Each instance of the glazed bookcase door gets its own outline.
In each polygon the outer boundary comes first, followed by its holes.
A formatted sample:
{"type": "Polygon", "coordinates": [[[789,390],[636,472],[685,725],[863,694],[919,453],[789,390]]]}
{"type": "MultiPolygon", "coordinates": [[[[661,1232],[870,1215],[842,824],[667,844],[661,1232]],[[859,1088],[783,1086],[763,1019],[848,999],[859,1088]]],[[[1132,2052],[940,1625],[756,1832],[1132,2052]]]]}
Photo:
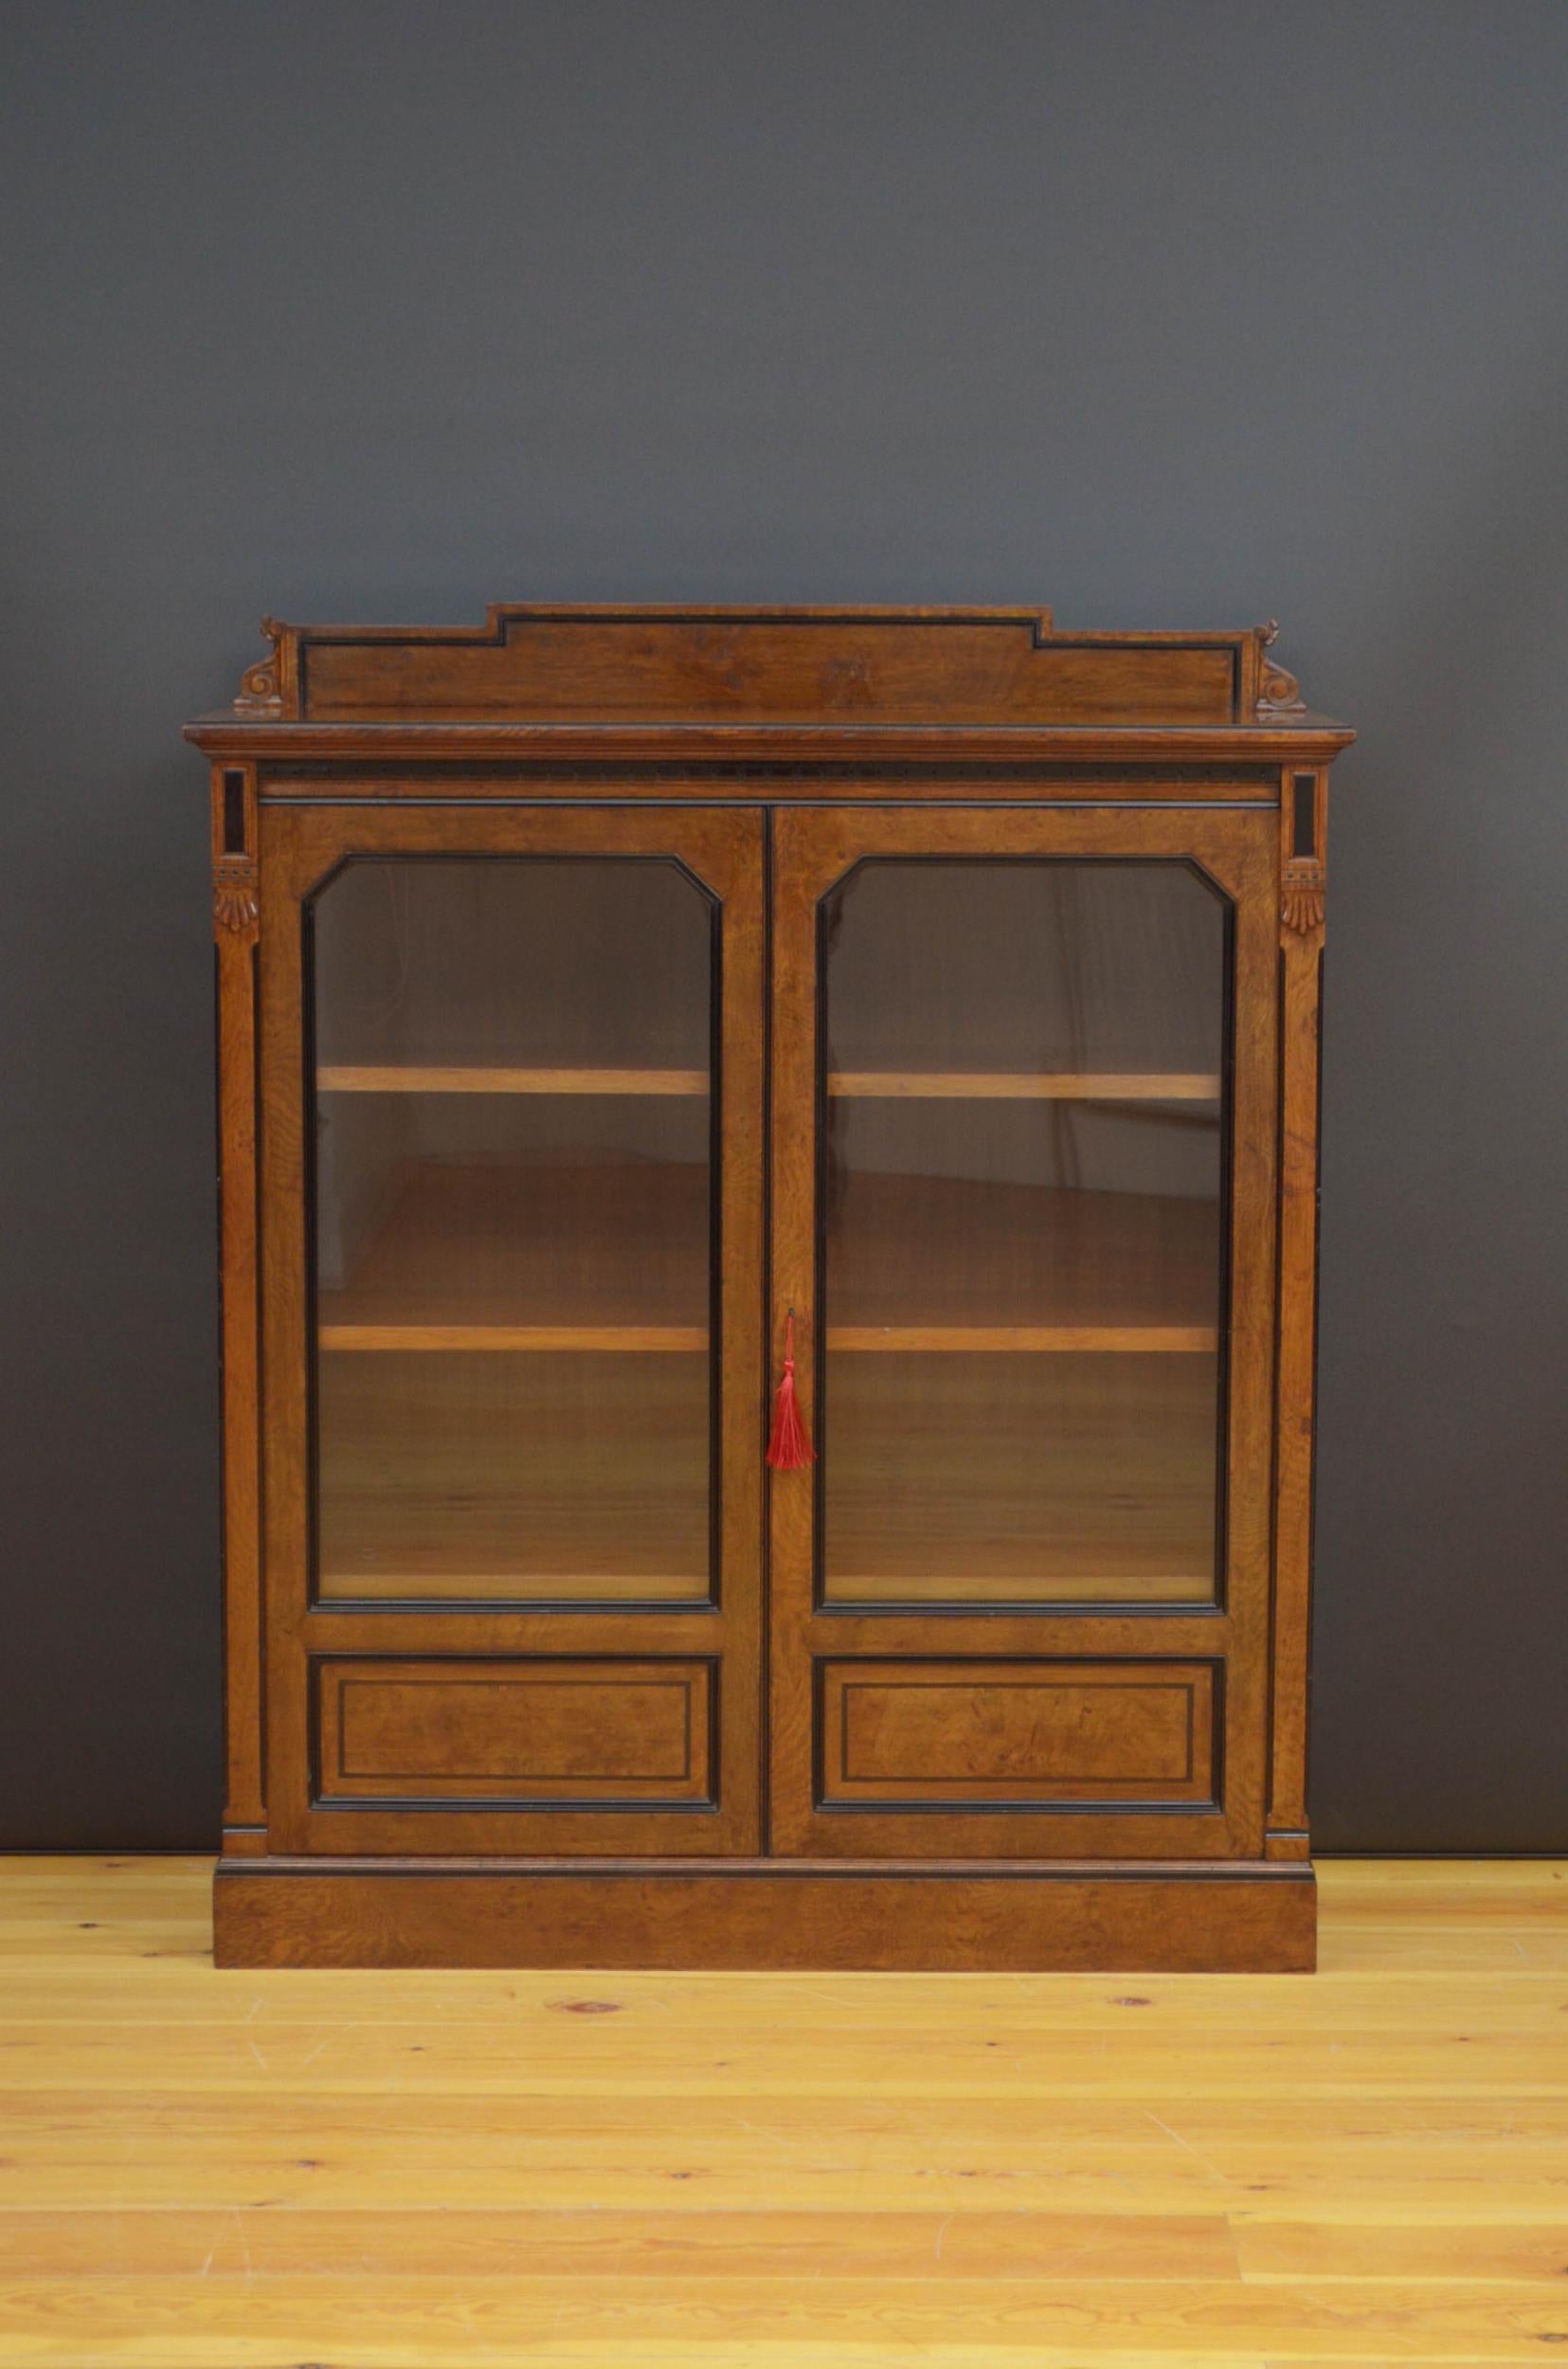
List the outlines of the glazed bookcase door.
{"type": "Polygon", "coordinates": [[[778,817],[775,867],[772,1358],[793,1310],[800,1397],[819,1458],[771,1484],[771,1835],[776,1850],[811,1855],[1242,1856],[1261,1850],[1267,1709],[1276,1108],[1277,825],[1272,812],[1205,808],[794,810],[778,817]]]}
{"type": "Polygon", "coordinates": [[[273,1850],[330,1853],[731,1853],[758,1847],[761,1502],[754,1420],[761,1389],[762,821],[719,809],[335,807],[277,803],[262,812],[261,1021],[269,1833],[273,1850]]]}

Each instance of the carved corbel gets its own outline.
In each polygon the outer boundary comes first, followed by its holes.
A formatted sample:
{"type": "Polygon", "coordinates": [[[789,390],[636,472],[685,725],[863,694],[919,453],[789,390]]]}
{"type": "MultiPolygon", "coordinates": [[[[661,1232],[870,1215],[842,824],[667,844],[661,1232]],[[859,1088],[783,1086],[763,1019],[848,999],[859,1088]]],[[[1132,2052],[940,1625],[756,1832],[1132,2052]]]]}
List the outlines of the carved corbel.
{"type": "Polygon", "coordinates": [[[261,637],[272,644],[270,657],[246,669],[242,678],[241,690],[233,704],[235,714],[254,717],[280,717],[283,711],[281,686],[280,645],[284,628],[279,623],[265,617],[261,625],[261,637]]]}
{"type": "Polygon", "coordinates": [[[1317,858],[1289,858],[1283,865],[1281,895],[1281,916],[1284,927],[1304,936],[1324,926],[1325,907],[1325,877],[1324,864],[1317,858]]]}
{"type": "Polygon", "coordinates": [[[1271,620],[1257,629],[1260,648],[1260,665],[1257,713],[1261,716],[1301,714],[1307,712],[1296,677],[1268,656],[1279,633],[1278,620],[1271,620]]]}
{"type": "Polygon", "coordinates": [[[256,929],[259,920],[258,870],[250,858],[221,859],[214,867],[214,920],[217,927],[238,934],[256,929]]]}

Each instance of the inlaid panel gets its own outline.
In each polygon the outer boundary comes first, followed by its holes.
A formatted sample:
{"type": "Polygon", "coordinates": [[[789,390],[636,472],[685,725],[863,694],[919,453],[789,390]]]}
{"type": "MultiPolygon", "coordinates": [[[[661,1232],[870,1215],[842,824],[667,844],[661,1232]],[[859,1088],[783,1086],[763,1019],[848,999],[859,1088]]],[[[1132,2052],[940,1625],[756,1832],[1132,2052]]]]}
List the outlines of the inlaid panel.
{"type": "Polygon", "coordinates": [[[978,1804],[1044,1808],[1055,1803],[1205,1803],[1214,1797],[1215,1668],[1207,1662],[911,1661],[844,1660],[820,1666],[823,1805],[921,1803],[934,1807],[978,1804]]]}
{"type": "Polygon", "coordinates": [[[696,1805],[710,1800],[714,1666],[706,1660],[332,1659],[315,1664],[319,1745],[318,1796],[323,1802],[399,1799],[579,1805],[599,1802],[696,1805]]]}

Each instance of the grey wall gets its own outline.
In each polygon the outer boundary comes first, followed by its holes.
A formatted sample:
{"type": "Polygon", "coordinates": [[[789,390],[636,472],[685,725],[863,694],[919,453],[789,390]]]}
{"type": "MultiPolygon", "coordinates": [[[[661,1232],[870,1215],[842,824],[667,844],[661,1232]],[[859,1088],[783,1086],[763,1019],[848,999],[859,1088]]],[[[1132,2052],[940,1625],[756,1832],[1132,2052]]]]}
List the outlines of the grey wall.
{"type": "Polygon", "coordinates": [[[1330,913],[1315,1751],[1317,1832],[1331,1848],[1529,1849],[1564,1845],[1565,891],[1568,9],[1559,0],[676,0],[10,2],[0,20],[4,221],[3,1161],[3,1838],[17,1846],[209,1846],[220,1801],[208,901],[203,771],[177,725],[231,696],[263,608],[301,619],[476,622],[492,597],[1032,601],[1082,626],[1241,624],[1277,612],[1310,698],[1362,731],[1338,775],[1330,913]]]}

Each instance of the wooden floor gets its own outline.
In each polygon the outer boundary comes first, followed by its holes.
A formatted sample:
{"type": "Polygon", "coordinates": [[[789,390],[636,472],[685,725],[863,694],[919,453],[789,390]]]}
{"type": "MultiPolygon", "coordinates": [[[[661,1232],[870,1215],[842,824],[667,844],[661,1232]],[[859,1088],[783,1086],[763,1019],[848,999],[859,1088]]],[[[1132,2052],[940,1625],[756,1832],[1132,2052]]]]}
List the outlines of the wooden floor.
{"type": "Polygon", "coordinates": [[[474,2363],[605,2363],[612,2369],[1050,2369],[1541,2361],[1568,2343],[1568,1864],[1330,1864],[1323,1871],[1324,1971],[1316,1978],[221,1974],[209,1968],[206,1862],[0,1861],[0,2361],[169,2369],[426,2369],[474,2363]]]}

